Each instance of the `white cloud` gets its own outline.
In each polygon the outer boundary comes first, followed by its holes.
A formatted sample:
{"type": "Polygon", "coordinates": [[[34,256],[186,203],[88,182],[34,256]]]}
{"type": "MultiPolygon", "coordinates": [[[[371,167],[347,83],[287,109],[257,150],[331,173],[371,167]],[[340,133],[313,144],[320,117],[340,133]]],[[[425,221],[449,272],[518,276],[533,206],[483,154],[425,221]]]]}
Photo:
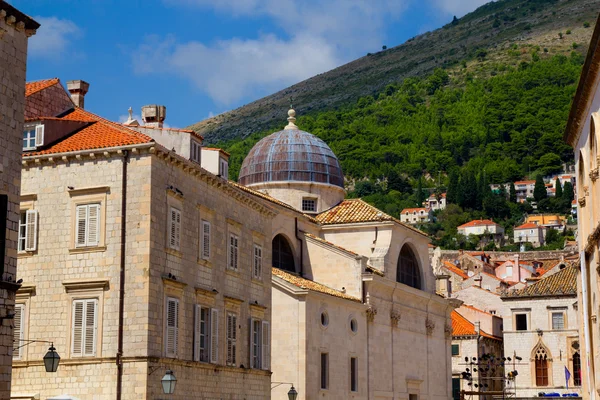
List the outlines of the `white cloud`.
{"type": "Polygon", "coordinates": [[[461,17],[470,12],[485,4],[490,2],[490,0],[431,0],[435,8],[447,15],[461,17]]]}
{"type": "Polygon", "coordinates": [[[221,106],[230,106],[244,98],[277,90],[331,69],[368,51],[377,51],[384,43],[384,30],[386,21],[397,18],[410,0],[222,0],[163,0],[171,5],[208,8],[240,18],[267,17],[284,32],[283,36],[267,33],[251,39],[233,38],[212,43],[203,43],[195,41],[179,42],[172,36],[163,37],[151,36],[133,53],[134,70],[140,74],[171,73],[186,77],[221,106]]]}
{"type": "Polygon", "coordinates": [[[72,40],[80,35],[81,31],[75,23],[66,19],[60,19],[56,17],[43,17],[37,16],[33,18],[41,24],[36,34],[29,39],[28,50],[28,54],[33,57],[57,59],[68,51],[72,40]]]}

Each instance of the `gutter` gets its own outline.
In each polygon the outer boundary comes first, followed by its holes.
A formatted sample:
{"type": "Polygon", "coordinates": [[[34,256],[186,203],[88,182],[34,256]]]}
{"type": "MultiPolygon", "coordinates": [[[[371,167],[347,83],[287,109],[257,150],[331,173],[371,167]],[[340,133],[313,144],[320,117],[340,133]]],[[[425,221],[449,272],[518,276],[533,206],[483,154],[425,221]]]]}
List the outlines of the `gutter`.
{"type": "Polygon", "coordinates": [[[129,154],[127,150],[123,150],[122,173],[122,193],[121,216],[121,234],[120,263],[119,296],[118,334],[118,345],[116,357],[117,371],[117,376],[116,399],[121,400],[122,395],[123,367],[123,350],[124,310],[125,288],[125,266],[126,258],[125,254],[126,248],[126,217],[127,195],[127,167],[129,160],[129,154]]]}
{"type": "Polygon", "coordinates": [[[107,152],[115,152],[121,150],[124,154],[127,150],[148,148],[155,147],[157,144],[154,142],[147,142],[149,143],[144,143],[112,147],[87,150],[82,150],[66,152],[58,153],[41,154],[22,157],[22,161],[27,161],[42,158],[57,158],[73,156],[80,155],[95,154],[107,152]]]}

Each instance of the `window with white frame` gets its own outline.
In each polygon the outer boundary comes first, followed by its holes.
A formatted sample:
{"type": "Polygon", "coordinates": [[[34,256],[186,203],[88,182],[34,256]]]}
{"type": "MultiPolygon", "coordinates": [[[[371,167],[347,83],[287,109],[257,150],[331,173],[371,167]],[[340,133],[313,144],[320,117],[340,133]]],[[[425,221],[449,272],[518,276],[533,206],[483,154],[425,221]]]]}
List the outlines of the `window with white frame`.
{"type": "Polygon", "coordinates": [[[181,211],[174,207],[170,207],[169,216],[169,233],[168,231],[169,239],[168,243],[170,248],[176,250],[180,250],[181,230],[181,211]]]}
{"type": "Polygon", "coordinates": [[[27,210],[20,213],[19,227],[18,248],[18,252],[33,251],[37,250],[37,231],[38,215],[37,210],[27,210]]]}
{"type": "Polygon", "coordinates": [[[237,353],[236,349],[237,345],[237,314],[230,312],[227,313],[226,328],[226,341],[227,345],[226,360],[226,364],[230,366],[236,366],[236,357],[237,353]]]}
{"type": "Polygon", "coordinates": [[[253,267],[253,277],[257,279],[261,279],[262,273],[262,246],[254,244],[254,248],[253,267]]]}
{"type": "Polygon", "coordinates": [[[238,258],[239,250],[238,246],[239,238],[236,234],[230,234],[229,247],[228,258],[229,256],[228,264],[229,269],[238,270],[238,258]]]}
{"type": "Polygon", "coordinates": [[[269,321],[262,321],[258,319],[251,319],[250,328],[251,341],[250,346],[250,368],[268,370],[270,367],[270,336],[269,321]]]}
{"type": "Polygon", "coordinates": [[[24,335],[25,325],[25,304],[15,304],[13,323],[14,328],[13,331],[14,336],[13,343],[13,358],[18,360],[22,358],[23,348],[24,335]]]}
{"type": "Polygon", "coordinates": [[[98,299],[78,299],[73,301],[72,308],[72,328],[71,353],[72,357],[91,357],[96,356],[96,349],[98,322],[98,299]]]}
{"type": "Polygon", "coordinates": [[[560,330],[564,329],[564,313],[561,311],[557,312],[553,312],[551,313],[552,325],[552,329],[555,330],[560,330]]]}
{"type": "Polygon", "coordinates": [[[202,219],[201,224],[201,236],[200,243],[201,259],[210,259],[211,249],[211,223],[202,219]]]}
{"type": "Polygon", "coordinates": [[[195,311],[194,353],[194,361],[217,363],[218,345],[218,310],[196,304],[195,311]]]}
{"type": "Polygon", "coordinates": [[[312,198],[303,198],[302,201],[302,211],[307,212],[316,212],[317,210],[316,203],[316,199],[312,198]]]}
{"type": "Polygon", "coordinates": [[[23,132],[23,145],[22,147],[24,151],[35,150],[38,146],[42,146],[44,142],[44,125],[40,124],[41,125],[30,126],[26,127],[23,132]]]}
{"type": "Polygon", "coordinates": [[[190,160],[200,164],[201,162],[201,145],[197,141],[193,140],[192,139],[191,144],[190,160]]]}
{"type": "Polygon", "coordinates": [[[166,301],[165,324],[165,351],[166,357],[174,358],[177,357],[178,351],[178,334],[179,300],[175,298],[168,297],[166,301]]]}
{"type": "Polygon", "coordinates": [[[100,235],[100,223],[101,219],[100,212],[100,204],[95,203],[93,204],[87,204],[77,205],[76,210],[76,236],[75,234],[76,247],[85,247],[98,246],[100,235]]]}

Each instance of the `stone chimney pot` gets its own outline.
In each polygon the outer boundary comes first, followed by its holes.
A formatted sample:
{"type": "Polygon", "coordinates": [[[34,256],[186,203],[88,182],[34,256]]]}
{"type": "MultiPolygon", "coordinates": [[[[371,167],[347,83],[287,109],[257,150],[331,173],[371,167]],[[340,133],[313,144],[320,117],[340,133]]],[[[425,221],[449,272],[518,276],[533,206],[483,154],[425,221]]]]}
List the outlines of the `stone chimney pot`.
{"type": "Polygon", "coordinates": [[[145,125],[151,127],[162,128],[166,117],[166,107],[162,105],[147,105],[142,107],[142,119],[145,125]]]}
{"type": "Polygon", "coordinates": [[[71,95],[72,100],[77,107],[84,108],[84,100],[85,96],[88,91],[89,87],[89,83],[82,80],[72,80],[67,82],[67,88],[71,95]]]}

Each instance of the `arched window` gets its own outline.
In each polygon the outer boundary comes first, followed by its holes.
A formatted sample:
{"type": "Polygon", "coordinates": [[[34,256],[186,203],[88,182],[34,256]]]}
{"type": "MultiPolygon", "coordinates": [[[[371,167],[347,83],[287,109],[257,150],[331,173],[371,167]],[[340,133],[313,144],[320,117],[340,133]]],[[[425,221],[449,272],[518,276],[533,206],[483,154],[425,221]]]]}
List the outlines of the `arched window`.
{"type": "Polygon", "coordinates": [[[535,362],[535,366],[536,386],[548,386],[548,356],[546,350],[543,346],[538,346],[535,352],[535,356],[534,358],[535,362]]]}
{"type": "Polygon", "coordinates": [[[575,352],[573,355],[572,365],[573,375],[573,385],[576,386],[581,386],[581,361],[579,352],[575,352]]]}
{"type": "Polygon", "coordinates": [[[582,154],[580,150],[579,156],[578,169],[578,179],[576,183],[578,190],[578,196],[581,197],[583,196],[583,188],[585,184],[585,177],[586,175],[585,170],[584,159],[582,154]]]}
{"type": "Polygon", "coordinates": [[[280,234],[273,239],[272,244],[272,261],[273,267],[294,273],[296,272],[294,257],[294,255],[290,245],[286,238],[280,234]]]}
{"type": "Polygon", "coordinates": [[[416,256],[410,246],[405,244],[401,250],[399,259],[398,260],[396,281],[418,289],[421,289],[421,277],[420,268],[416,256]]]}

